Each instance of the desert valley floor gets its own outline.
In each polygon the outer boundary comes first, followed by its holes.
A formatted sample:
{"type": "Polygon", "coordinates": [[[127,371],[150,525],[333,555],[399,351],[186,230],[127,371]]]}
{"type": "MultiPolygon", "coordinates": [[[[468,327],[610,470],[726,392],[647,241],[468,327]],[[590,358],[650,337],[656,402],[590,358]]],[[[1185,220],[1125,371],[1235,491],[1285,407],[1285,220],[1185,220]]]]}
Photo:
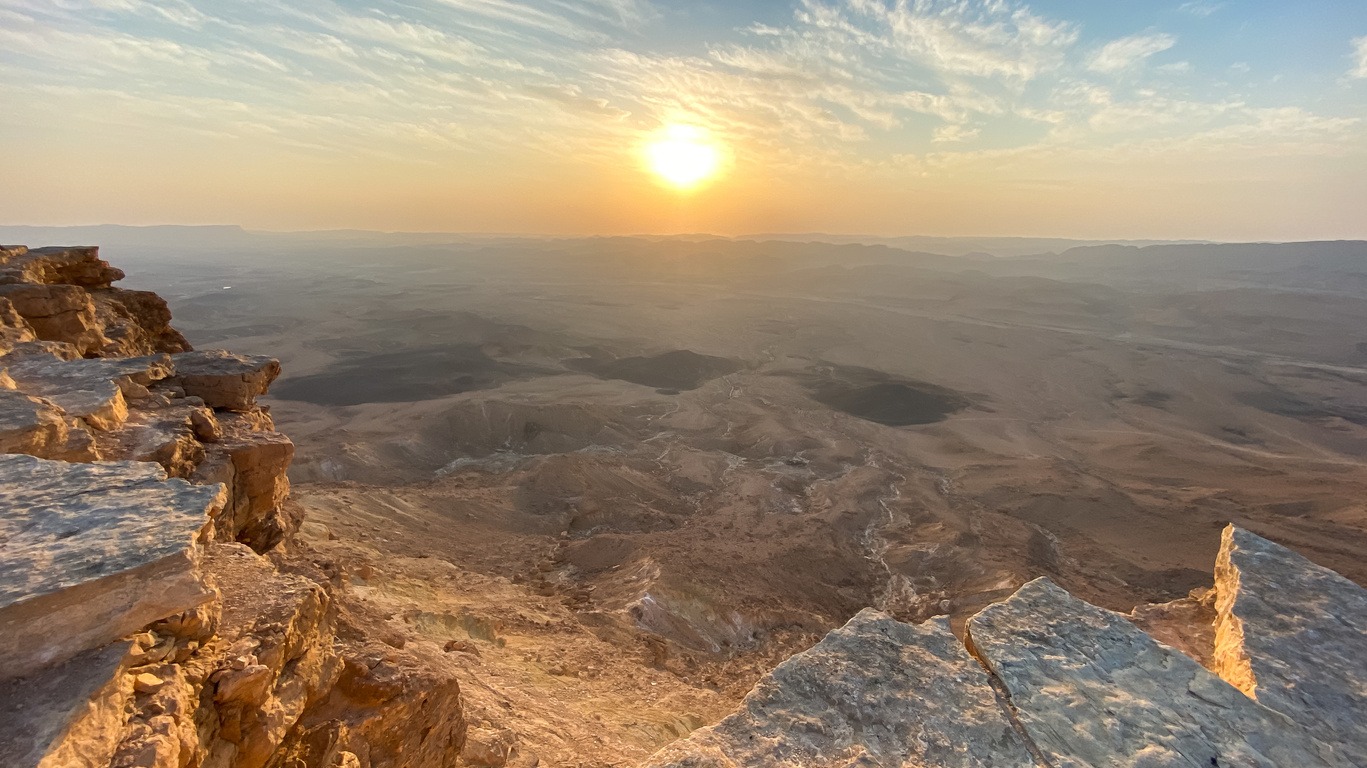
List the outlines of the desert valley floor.
{"type": "Polygon", "coordinates": [[[196,346],[278,356],[286,370],[269,397],[277,425],[297,443],[294,499],[308,511],[301,544],[352,585],[357,611],[392,630],[395,643],[436,642],[461,658],[472,744],[518,744],[514,765],[626,765],[730,710],[760,674],[869,605],[912,621],[947,612],[955,626],[1032,577],[1047,574],[1079,597],[1116,610],[1180,597],[1207,583],[1221,530],[1229,521],[1285,543],[1362,584],[1367,581],[1367,337],[1367,302],[1359,286],[1315,270],[1273,276],[1255,269],[1178,273],[1166,284],[1133,271],[1075,270],[1066,261],[918,255],[884,247],[621,239],[318,251],[306,259],[107,254],[171,302],[177,325],[196,346]]]}

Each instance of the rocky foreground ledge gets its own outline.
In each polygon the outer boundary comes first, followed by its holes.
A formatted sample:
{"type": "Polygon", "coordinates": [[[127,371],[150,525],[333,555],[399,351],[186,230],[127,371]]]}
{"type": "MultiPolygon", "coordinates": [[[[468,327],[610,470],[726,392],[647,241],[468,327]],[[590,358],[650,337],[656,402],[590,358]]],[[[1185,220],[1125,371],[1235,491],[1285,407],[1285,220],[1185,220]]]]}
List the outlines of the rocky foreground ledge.
{"type": "MultiPolygon", "coordinates": [[[[280,372],[276,360],[189,349],[160,297],[112,286],[122,275],[89,248],[0,247],[0,644],[0,764],[20,768],[411,768],[502,765],[508,754],[462,754],[466,735],[455,668],[438,652],[388,637],[347,608],[336,567],[296,551],[292,533],[299,523],[284,475],[294,450],[257,401],[280,372]]],[[[975,766],[1132,767],[1367,766],[1367,593],[1354,583],[1248,531],[1231,527],[1224,533],[1212,590],[1122,616],[1087,604],[1042,578],[970,618],[962,642],[941,617],[914,626],[867,609],[762,679],[734,714],[666,748],[647,763],[652,768],[975,766]]]]}
{"type": "Polygon", "coordinates": [[[763,678],[734,714],[661,751],[647,764],[652,768],[975,766],[1274,768],[1367,765],[1367,591],[1350,581],[1252,533],[1230,526],[1224,533],[1212,591],[1174,604],[1149,607],[1128,618],[1083,602],[1044,578],[1027,583],[1008,599],[987,607],[969,620],[965,642],[960,644],[942,618],[911,626],[869,609],[763,678]],[[1206,639],[1207,645],[1180,650],[1157,641],[1130,619],[1154,624],[1166,636],[1206,639]]]}
{"type": "Polygon", "coordinates": [[[154,294],[113,287],[124,274],[103,261],[94,247],[32,249],[0,246],[0,647],[0,763],[9,768],[148,768],[300,766],[452,766],[463,747],[465,730],[456,679],[442,662],[371,639],[364,624],[339,609],[328,568],[289,550],[291,535],[300,522],[285,474],[295,450],[257,401],[280,372],[278,361],[217,351],[195,351],[172,326],[165,302],[154,294]]]}

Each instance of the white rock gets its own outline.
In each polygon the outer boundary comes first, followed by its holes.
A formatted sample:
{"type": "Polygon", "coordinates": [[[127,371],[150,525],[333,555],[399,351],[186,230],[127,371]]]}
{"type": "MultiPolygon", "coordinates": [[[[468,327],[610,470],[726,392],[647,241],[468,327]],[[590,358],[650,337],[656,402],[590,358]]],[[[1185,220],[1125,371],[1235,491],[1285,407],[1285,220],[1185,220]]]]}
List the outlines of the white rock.
{"type": "Polygon", "coordinates": [[[1265,705],[1298,720],[1323,741],[1334,743],[1352,765],[1367,765],[1367,590],[1338,574],[1255,534],[1230,526],[1225,529],[1216,565],[1216,632],[1215,667],[1224,678],[1265,705]]]}
{"type": "Polygon", "coordinates": [[[757,684],[736,713],[661,751],[646,765],[658,768],[735,768],[753,766],[833,768],[855,765],[893,767],[928,766],[1034,767],[1034,761],[999,704],[982,667],[969,656],[942,616],[914,626],[867,608],[814,647],[787,660],[757,684]]]}
{"type": "Polygon", "coordinates": [[[1266,768],[1348,766],[1288,718],[1253,701],[1184,654],[1154,641],[1122,616],[1081,601],[1043,577],[1025,585],[1007,600],[985,608],[967,622],[970,645],[1004,684],[1022,725],[1055,768],[1084,768],[1090,766],[1200,768],[1227,766],[1266,768]]]}

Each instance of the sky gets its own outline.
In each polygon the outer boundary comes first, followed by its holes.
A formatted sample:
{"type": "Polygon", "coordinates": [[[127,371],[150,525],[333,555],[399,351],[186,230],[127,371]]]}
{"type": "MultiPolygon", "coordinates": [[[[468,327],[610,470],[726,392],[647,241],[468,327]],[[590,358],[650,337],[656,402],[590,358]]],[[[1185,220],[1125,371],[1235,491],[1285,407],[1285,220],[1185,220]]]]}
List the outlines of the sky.
{"type": "Polygon", "coordinates": [[[238,224],[258,230],[330,229],[561,234],[824,232],[877,235],[995,235],[1242,240],[1367,238],[1367,7],[1363,0],[839,0],[655,2],[651,0],[417,0],[284,3],[264,0],[0,0],[0,224],[238,224]],[[702,132],[723,155],[719,174],[691,191],[663,185],[644,163],[648,143],[671,125],[702,132]]]}

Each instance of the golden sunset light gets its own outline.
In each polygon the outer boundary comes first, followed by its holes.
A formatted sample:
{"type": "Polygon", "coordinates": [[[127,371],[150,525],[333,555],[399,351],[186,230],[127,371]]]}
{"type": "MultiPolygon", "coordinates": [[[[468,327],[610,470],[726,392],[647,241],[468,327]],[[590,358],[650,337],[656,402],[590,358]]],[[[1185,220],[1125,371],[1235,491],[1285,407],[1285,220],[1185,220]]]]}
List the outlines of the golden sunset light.
{"type": "Polygon", "coordinates": [[[1080,766],[1367,768],[1367,0],[43,0],[0,1],[0,768],[691,768],[936,768],[1080,766]]]}
{"type": "Polygon", "coordinates": [[[646,167],[661,182],[668,186],[681,191],[692,191],[713,178],[720,172],[722,163],[722,149],[704,129],[686,125],[669,125],[645,146],[646,167]]]}

